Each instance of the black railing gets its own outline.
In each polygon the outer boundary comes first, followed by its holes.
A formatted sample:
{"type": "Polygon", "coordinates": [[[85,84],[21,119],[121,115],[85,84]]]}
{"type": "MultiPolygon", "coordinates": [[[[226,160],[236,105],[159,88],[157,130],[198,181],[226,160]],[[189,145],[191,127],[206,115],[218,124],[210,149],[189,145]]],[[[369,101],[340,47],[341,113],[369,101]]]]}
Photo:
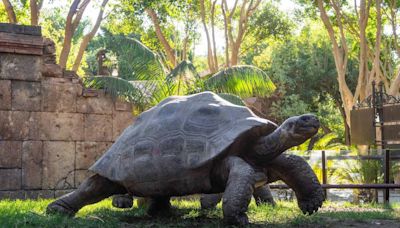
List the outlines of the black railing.
{"type": "MultiPolygon", "coordinates": [[[[384,202],[387,203],[389,202],[390,194],[390,189],[400,189],[400,184],[396,184],[390,183],[390,160],[400,160],[400,155],[390,155],[390,150],[388,149],[383,150],[383,155],[372,155],[350,156],[344,155],[326,156],[326,150],[321,150],[321,158],[322,180],[322,187],[324,190],[326,197],[327,195],[327,189],[384,189],[384,202]],[[328,184],[328,168],[327,161],[329,160],[383,160],[383,167],[382,165],[383,172],[383,177],[384,183],[379,183],[371,184],[373,183],[357,184],[328,184]]],[[[271,184],[270,187],[272,189],[288,189],[289,187],[284,184],[271,184]]],[[[301,156],[306,160],[310,159],[310,156],[301,156]]]]}

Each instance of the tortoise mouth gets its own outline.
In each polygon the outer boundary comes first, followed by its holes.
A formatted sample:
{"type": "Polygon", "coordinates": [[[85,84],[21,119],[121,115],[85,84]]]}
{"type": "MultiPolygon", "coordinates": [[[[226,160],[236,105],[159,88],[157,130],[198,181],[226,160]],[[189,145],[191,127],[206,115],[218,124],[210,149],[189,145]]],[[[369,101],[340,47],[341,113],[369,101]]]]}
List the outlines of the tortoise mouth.
{"type": "Polygon", "coordinates": [[[300,117],[296,124],[296,130],[295,130],[297,134],[304,134],[308,135],[311,134],[315,134],[318,130],[320,126],[320,123],[318,119],[313,115],[308,114],[300,117]]]}

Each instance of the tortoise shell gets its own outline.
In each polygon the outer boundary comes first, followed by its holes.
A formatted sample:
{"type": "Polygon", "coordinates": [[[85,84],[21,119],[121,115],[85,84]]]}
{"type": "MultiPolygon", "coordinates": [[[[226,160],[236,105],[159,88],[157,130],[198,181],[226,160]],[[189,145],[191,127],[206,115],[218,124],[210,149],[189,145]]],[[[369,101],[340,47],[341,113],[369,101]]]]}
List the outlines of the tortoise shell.
{"type": "Polygon", "coordinates": [[[188,178],[188,172],[203,167],[219,158],[231,153],[235,153],[233,149],[228,149],[233,144],[233,148],[238,140],[247,140],[250,136],[254,139],[262,135],[267,135],[277,127],[274,123],[256,116],[247,107],[235,105],[225,100],[213,92],[204,92],[187,96],[173,96],[164,100],[154,107],[142,113],[133,124],[126,128],[109,150],[89,169],[113,181],[155,182],[163,178],[172,179],[188,178]]]}

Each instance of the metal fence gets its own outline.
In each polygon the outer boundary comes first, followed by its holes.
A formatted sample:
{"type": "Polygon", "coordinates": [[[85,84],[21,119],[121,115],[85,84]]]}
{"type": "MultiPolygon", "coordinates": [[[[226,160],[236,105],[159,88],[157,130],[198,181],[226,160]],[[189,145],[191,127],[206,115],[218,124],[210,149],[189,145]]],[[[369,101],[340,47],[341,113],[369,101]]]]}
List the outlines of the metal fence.
{"type": "MultiPolygon", "coordinates": [[[[314,154],[320,152],[321,154],[321,161],[320,161],[322,173],[322,186],[327,196],[327,189],[384,189],[384,202],[387,203],[389,202],[390,193],[389,189],[400,189],[400,184],[390,183],[391,161],[395,161],[400,160],[400,154],[390,154],[398,150],[393,150],[385,149],[382,151],[383,155],[369,155],[355,156],[343,155],[327,156],[325,150],[317,151],[310,151],[314,154]],[[329,160],[378,160],[382,161],[383,183],[376,183],[354,184],[329,184],[328,176],[328,172],[329,168],[327,164],[329,160]]],[[[289,187],[284,184],[271,184],[270,187],[272,189],[288,189],[289,187]]],[[[302,156],[304,159],[309,160],[311,156],[302,156]]]]}

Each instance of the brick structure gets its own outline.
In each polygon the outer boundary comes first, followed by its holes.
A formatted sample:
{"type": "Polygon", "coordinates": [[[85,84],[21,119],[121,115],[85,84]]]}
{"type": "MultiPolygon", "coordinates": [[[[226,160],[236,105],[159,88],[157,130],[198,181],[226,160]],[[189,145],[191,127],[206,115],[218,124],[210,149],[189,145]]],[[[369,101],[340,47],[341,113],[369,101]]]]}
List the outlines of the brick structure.
{"type": "Polygon", "coordinates": [[[115,101],[101,90],[85,89],[82,84],[80,78],[72,72],[66,71],[55,63],[55,49],[52,41],[41,36],[39,27],[34,27],[4,24],[0,23],[0,198],[21,198],[54,197],[76,188],[89,174],[88,167],[111,146],[116,137],[130,124],[135,120],[132,114],[132,105],[121,101],[115,101]]]}

